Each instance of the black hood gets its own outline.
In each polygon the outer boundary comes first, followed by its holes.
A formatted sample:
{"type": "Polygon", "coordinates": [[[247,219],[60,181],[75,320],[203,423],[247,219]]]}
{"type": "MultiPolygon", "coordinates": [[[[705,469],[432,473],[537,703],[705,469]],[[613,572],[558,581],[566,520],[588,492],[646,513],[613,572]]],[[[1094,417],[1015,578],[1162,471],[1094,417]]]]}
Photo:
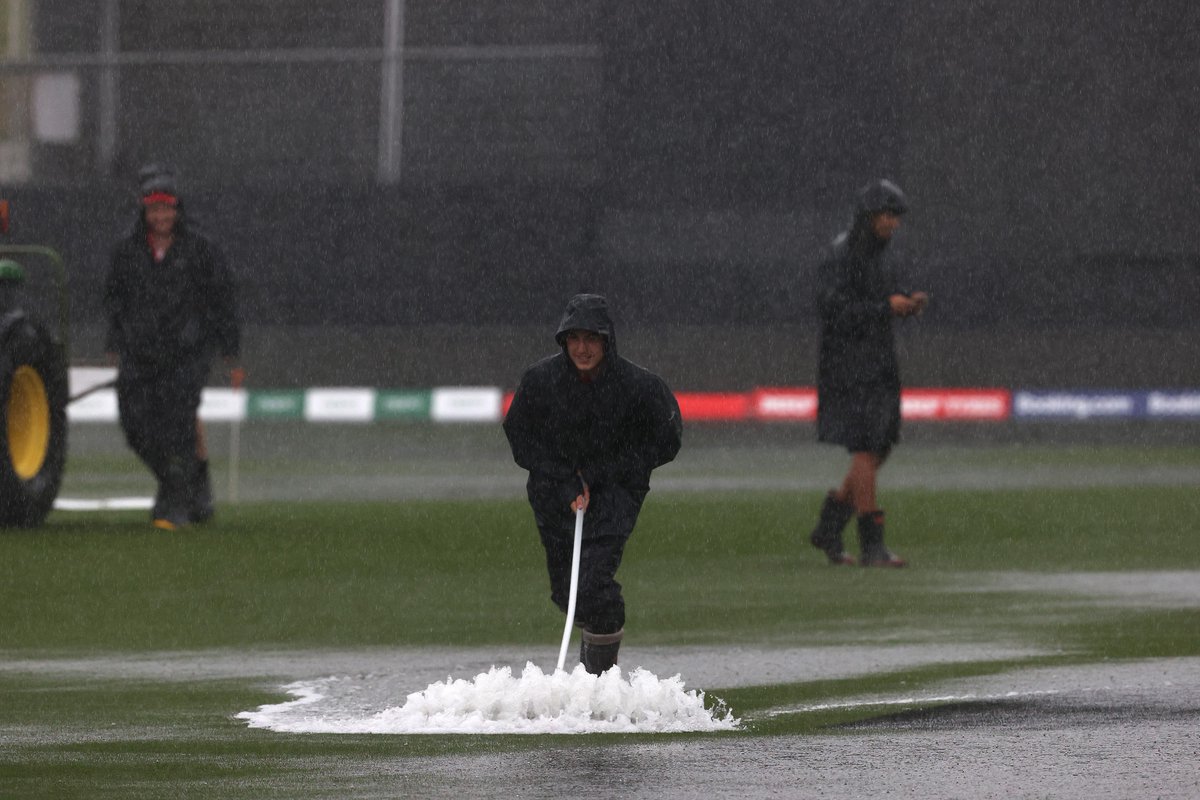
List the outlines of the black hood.
{"type": "Polygon", "coordinates": [[[891,242],[877,239],[871,229],[872,218],[877,214],[884,212],[890,212],[899,216],[906,214],[909,208],[908,201],[904,193],[897,185],[886,179],[880,179],[861,188],[857,195],[850,229],[837,237],[835,247],[844,242],[853,250],[864,249],[869,252],[883,250],[891,242]]]}
{"type": "Polygon", "coordinates": [[[904,193],[897,185],[885,179],[881,179],[865,186],[859,192],[856,205],[856,216],[868,216],[884,212],[890,212],[897,215],[904,215],[909,209],[908,201],[904,193]]]}
{"type": "Polygon", "coordinates": [[[570,330],[584,330],[599,334],[606,339],[605,352],[614,353],[616,348],[614,327],[609,312],[606,298],[596,294],[577,294],[570,300],[557,329],[555,340],[561,347],[565,347],[566,335],[570,330]]]}

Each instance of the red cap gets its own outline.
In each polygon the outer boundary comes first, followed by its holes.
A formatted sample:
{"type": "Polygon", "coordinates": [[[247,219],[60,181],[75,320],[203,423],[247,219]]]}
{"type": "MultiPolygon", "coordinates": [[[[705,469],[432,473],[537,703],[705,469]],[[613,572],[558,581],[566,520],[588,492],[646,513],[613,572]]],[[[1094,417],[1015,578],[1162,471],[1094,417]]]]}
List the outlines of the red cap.
{"type": "Polygon", "coordinates": [[[169,192],[157,191],[143,196],[141,201],[144,206],[159,204],[164,204],[174,206],[178,205],[178,198],[169,192]]]}

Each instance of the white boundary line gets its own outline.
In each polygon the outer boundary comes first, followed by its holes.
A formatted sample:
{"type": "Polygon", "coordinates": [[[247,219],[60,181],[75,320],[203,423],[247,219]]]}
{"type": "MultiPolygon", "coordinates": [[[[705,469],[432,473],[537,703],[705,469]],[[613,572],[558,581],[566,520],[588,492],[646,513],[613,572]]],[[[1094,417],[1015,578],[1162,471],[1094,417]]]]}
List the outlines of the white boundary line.
{"type": "Polygon", "coordinates": [[[153,508],[153,498],[149,497],[80,498],[66,498],[60,497],[54,502],[54,510],[73,511],[123,510],[141,510],[153,508]]]}

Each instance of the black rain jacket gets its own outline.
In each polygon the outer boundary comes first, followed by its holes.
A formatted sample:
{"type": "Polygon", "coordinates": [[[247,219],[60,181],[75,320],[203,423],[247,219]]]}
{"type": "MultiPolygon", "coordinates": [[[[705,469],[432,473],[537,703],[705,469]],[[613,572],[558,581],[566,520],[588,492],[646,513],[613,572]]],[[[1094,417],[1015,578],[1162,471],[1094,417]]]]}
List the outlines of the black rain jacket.
{"type": "Polygon", "coordinates": [[[899,392],[900,378],[892,325],[894,319],[888,298],[895,293],[907,294],[898,281],[894,267],[886,257],[888,242],[877,239],[871,231],[869,214],[859,214],[850,230],[837,238],[819,267],[816,298],[821,325],[821,333],[818,369],[818,388],[822,404],[836,404],[839,396],[873,390],[899,392]]]}
{"type": "Polygon", "coordinates": [[[103,295],[108,322],[105,351],[117,353],[123,366],[153,370],[209,361],[214,355],[237,357],[240,345],[232,275],[220,250],[204,236],[188,228],[181,202],[174,241],[162,262],[155,263],[147,238],[147,227],[141,212],[131,232],[113,247],[103,295]]]}
{"type": "Polygon", "coordinates": [[[564,350],[533,365],[525,371],[503,424],[516,463],[530,473],[530,496],[565,506],[580,492],[577,471],[595,493],[615,484],[641,497],[649,488],[650,471],[672,460],[680,449],[682,428],[679,406],[662,378],[620,356],[616,349],[615,333],[603,299],[593,295],[579,295],[567,309],[556,338],[564,350]],[[594,331],[606,337],[606,352],[596,379],[586,383],[581,377],[565,351],[565,332],[574,329],[594,331]],[[556,486],[555,497],[544,497],[543,487],[556,486]]]}

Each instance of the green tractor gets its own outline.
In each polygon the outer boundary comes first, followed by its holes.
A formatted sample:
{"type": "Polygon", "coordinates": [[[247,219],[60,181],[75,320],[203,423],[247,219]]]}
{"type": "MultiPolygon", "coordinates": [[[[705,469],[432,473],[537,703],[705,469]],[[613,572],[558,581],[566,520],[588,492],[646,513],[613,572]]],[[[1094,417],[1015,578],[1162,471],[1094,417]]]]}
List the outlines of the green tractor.
{"type": "MultiPolygon", "coordinates": [[[[37,527],[52,508],[60,487],[66,459],[68,384],[67,299],[65,269],[61,256],[51,248],[31,245],[0,245],[0,527],[37,527]],[[57,269],[60,313],[59,332],[57,336],[21,308],[25,271],[15,257],[31,257],[48,262],[57,269]]],[[[8,233],[8,202],[0,200],[0,233],[8,233]]]]}

